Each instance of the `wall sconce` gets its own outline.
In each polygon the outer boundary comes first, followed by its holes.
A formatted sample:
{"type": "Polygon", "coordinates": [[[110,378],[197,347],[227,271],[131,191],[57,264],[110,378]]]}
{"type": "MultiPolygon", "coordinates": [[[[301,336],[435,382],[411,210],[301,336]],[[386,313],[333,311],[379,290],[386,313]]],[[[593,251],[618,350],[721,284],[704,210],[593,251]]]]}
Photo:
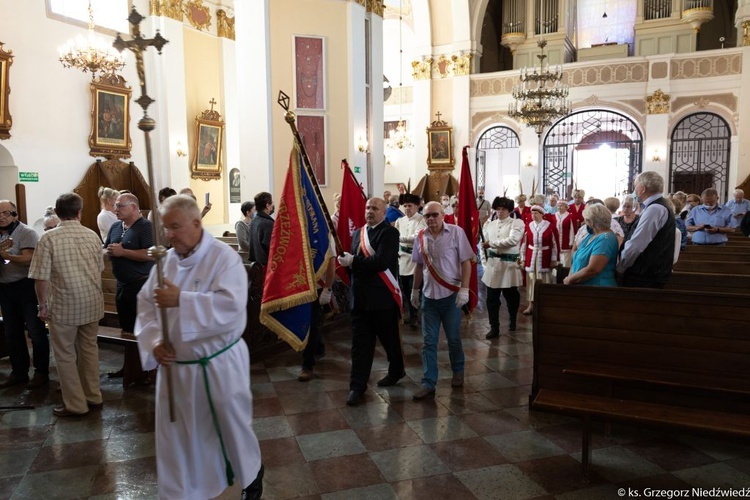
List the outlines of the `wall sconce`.
{"type": "Polygon", "coordinates": [[[660,152],[658,148],[655,148],[653,154],[652,159],[650,159],[654,162],[660,162],[662,158],[660,152]]]}
{"type": "Polygon", "coordinates": [[[182,148],[182,146],[181,141],[178,141],[176,145],[176,153],[178,157],[183,157],[187,156],[187,152],[185,152],[182,148]]]}
{"type": "Polygon", "coordinates": [[[533,168],[534,164],[533,164],[531,155],[530,154],[527,158],[527,162],[523,165],[527,168],[533,168]]]}
{"type": "Polygon", "coordinates": [[[359,152],[364,153],[369,153],[369,145],[367,141],[363,135],[358,136],[357,144],[356,145],[359,152]]]}

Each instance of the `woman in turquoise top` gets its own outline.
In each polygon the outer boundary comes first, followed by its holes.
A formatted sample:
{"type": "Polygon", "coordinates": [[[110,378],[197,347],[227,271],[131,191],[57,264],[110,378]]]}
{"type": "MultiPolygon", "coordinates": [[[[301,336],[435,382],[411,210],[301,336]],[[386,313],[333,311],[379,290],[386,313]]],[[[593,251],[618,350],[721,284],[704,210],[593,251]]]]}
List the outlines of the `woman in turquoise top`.
{"type": "Polygon", "coordinates": [[[578,247],[573,259],[570,275],[564,279],[564,284],[576,284],[594,286],[617,286],[615,279],[615,268],[619,246],[616,235],[610,230],[611,214],[605,206],[596,204],[588,207],[583,212],[584,221],[590,233],[585,238],[578,247]]]}

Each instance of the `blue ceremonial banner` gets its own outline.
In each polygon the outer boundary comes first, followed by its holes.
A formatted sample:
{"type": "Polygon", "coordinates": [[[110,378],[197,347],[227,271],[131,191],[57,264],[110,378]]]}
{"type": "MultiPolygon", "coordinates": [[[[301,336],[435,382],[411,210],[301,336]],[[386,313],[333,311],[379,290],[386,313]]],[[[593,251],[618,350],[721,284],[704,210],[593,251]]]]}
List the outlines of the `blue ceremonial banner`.
{"type": "Polygon", "coordinates": [[[278,207],[272,235],[260,314],[260,321],[296,350],[301,351],[306,345],[311,322],[312,303],[317,299],[317,281],[323,275],[327,258],[332,254],[330,232],[324,214],[321,200],[317,197],[313,180],[309,176],[297,146],[291,152],[289,169],[278,207]]]}

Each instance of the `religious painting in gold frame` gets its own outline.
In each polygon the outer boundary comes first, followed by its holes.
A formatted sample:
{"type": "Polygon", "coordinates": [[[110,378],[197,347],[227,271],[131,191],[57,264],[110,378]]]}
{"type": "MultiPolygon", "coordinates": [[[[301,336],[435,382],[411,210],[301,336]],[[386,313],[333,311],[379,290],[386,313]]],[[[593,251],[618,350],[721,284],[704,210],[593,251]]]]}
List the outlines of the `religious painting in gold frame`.
{"type": "Polygon", "coordinates": [[[108,159],[121,158],[127,158],[131,156],[132,143],[130,135],[130,112],[129,107],[132,90],[121,75],[114,74],[100,76],[90,84],[92,95],[91,119],[92,123],[89,139],[90,155],[96,157],[104,157],[108,159]]]}
{"type": "Polygon", "coordinates": [[[9,111],[9,97],[10,93],[9,76],[9,68],[13,61],[12,51],[6,51],[3,47],[3,43],[0,41],[0,139],[6,139],[10,138],[10,131],[12,124],[12,118],[9,111]]]}
{"type": "Polygon", "coordinates": [[[428,158],[427,163],[429,167],[439,169],[443,168],[452,170],[455,163],[455,159],[453,153],[452,128],[444,121],[439,119],[431,123],[431,126],[426,129],[428,137],[428,158]]]}
{"type": "Polygon", "coordinates": [[[191,165],[191,177],[196,179],[209,180],[221,178],[223,144],[224,122],[218,112],[212,109],[216,101],[212,99],[210,103],[212,107],[196,117],[195,124],[195,132],[193,158],[191,165]]]}

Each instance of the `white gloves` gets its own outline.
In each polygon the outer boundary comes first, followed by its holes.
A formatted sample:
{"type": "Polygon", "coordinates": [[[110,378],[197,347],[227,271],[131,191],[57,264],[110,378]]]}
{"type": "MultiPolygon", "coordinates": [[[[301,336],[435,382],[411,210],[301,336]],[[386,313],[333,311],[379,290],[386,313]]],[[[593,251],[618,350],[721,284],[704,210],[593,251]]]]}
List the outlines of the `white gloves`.
{"type": "Polygon", "coordinates": [[[419,309],[420,305],[420,290],[416,289],[412,289],[410,302],[415,309],[419,309]]]}
{"type": "Polygon", "coordinates": [[[469,300],[469,288],[461,288],[457,294],[456,299],[456,304],[457,308],[460,308],[467,304],[469,300]]]}
{"type": "Polygon", "coordinates": [[[332,292],[330,288],[323,288],[323,290],[319,298],[319,303],[322,307],[323,306],[327,305],[330,301],[331,300],[332,292]]]}
{"type": "Polygon", "coordinates": [[[341,266],[346,267],[350,267],[353,261],[354,256],[351,254],[347,252],[346,252],[341,256],[337,257],[338,262],[341,266]]]}

